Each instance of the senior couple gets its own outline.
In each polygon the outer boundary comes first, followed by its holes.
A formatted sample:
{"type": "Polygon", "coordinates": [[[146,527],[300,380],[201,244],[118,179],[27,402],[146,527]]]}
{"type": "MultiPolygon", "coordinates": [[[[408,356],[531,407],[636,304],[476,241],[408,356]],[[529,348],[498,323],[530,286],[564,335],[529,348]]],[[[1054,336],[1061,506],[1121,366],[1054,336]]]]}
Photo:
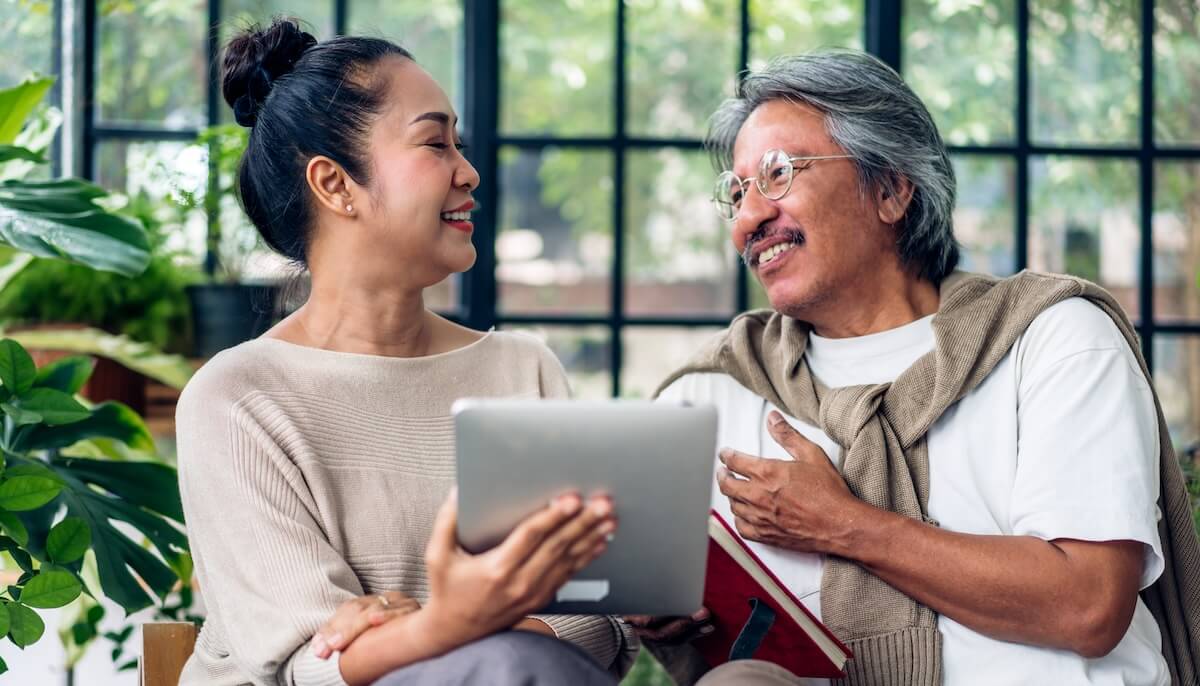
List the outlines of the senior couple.
{"type": "MultiPolygon", "coordinates": [[[[947,151],[926,108],[892,69],[866,54],[838,50],[784,58],[749,76],[712,117],[709,143],[721,165],[714,198],[736,249],[766,291],[773,309],[744,314],[663,383],[660,399],[715,404],[720,414],[714,504],[780,579],[852,649],[846,684],[1163,684],[1196,682],[1198,551],[1185,490],[1133,327],[1110,295],[1070,276],[1025,273],[1002,279],[956,271],[960,253],[951,230],[956,181],[947,151]]],[[[470,213],[479,176],[461,152],[454,111],[442,90],[400,46],[379,39],[342,37],[318,43],[292,19],[236,35],[224,56],[224,95],[250,136],[239,178],[241,204],[268,244],[309,271],[313,288],[308,302],[262,337],[217,355],[197,374],[180,399],[177,422],[181,489],[208,616],[182,678],[183,684],[607,684],[625,674],[643,644],[681,681],[708,684],[811,684],[767,663],[744,659],[709,671],[688,642],[705,631],[706,612],[682,618],[535,615],[563,582],[600,554],[617,525],[613,502],[565,495],[524,522],[496,549],[472,556],[456,545],[451,403],[460,396],[566,396],[564,370],[544,345],[518,334],[466,330],[425,310],[422,291],[474,263],[470,213]]]]}

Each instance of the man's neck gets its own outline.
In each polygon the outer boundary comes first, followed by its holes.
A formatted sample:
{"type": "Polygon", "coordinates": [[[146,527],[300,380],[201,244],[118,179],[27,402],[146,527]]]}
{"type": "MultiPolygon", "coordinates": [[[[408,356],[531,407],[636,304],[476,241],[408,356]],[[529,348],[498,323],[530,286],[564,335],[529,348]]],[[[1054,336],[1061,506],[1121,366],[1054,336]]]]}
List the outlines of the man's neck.
{"type": "Polygon", "coordinates": [[[871,291],[857,291],[844,297],[831,299],[803,318],[813,326],[814,334],[827,338],[848,338],[868,335],[894,329],[935,313],[938,309],[940,301],[939,291],[936,285],[924,279],[907,278],[895,283],[883,284],[871,291]]]}

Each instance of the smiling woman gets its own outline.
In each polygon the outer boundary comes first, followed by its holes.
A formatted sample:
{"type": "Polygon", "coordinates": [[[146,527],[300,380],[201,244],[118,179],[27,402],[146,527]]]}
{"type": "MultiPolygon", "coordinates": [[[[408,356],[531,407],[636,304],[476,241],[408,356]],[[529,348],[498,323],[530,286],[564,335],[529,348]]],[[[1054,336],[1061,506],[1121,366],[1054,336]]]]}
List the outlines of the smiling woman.
{"type": "Polygon", "coordinates": [[[500,547],[476,557],[459,549],[455,540],[454,449],[451,404],[460,397],[563,396],[568,392],[562,367],[547,348],[526,335],[468,330],[427,310],[424,291],[475,263],[471,216],[479,175],[463,156],[456,115],[445,93],[403,48],[385,40],[347,36],[319,43],[293,20],[278,20],[266,29],[252,28],[232,38],[224,58],[223,92],[239,124],[251,129],[239,176],[239,200],[268,245],[311,273],[311,293],[304,305],[260,338],[218,354],[197,373],[179,400],[177,421],[180,480],[198,578],[211,611],[180,683],[234,685],[249,683],[325,684],[462,682],[486,664],[489,683],[609,683],[630,665],[637,649],[623,624],[609,617],[528,616],[546,603],[569,577],[601,553],[616,525],[609,500],[566,494],[524,522],[500,547]]]}

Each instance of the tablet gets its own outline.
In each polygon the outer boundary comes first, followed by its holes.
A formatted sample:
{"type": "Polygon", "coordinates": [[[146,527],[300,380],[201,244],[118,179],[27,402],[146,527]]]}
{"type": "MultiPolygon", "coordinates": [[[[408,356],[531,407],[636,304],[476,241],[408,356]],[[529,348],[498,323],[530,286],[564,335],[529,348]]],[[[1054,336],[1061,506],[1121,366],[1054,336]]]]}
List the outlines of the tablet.
{"type": "Polygon", "coordinates": [[[612,497],[619,524],[608,549],[564,586],[544,612],[557,614],[688,615],[701,608],[707,548],[707,519],[712,497],[717,427],[717,408],[634,401],[583,401],[512,399],[467,399],[454,404],[459,498],[458,537],[465,550],[478,553],[497,545],[525,517],[543,507],[556,495],[575,489],[583,495],[604,491],[612,497]]]}

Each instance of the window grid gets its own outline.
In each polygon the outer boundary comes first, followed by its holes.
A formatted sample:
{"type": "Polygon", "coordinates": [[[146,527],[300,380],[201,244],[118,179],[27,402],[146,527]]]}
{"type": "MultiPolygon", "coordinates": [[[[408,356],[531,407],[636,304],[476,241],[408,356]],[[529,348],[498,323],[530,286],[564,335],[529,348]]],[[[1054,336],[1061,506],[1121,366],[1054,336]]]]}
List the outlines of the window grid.
{"type": "MultiPolygon", "coordinates": [[[[624,200],[627,151],[638,150],[700,150],[701,140],[630,136],[626,132],[626,4],[617,0],[614,63],[614,134],[600,137],[503,136],[498,132],[500,4],[494,0],[464,0],[465,67],[464,129],[472,145],[471,159],[481,172],[477,266],[463,278],[458,311],[450,316],[481,330],[500,325],[606,326],[611,336],[611,385],[614,396],[620,393],[621,337],[626,326],[685,327],[724,325],[728,317],[626,316],[624,312],[625,232],[624,200]],[[614,193],[612,202],[613,256],[609,315],[594,316],[501,314],[497,309],[494,239],[498,225],[498,151],[502,145],[530,151],[548,147],[607,150],[613,154],[614,193]]],[[[951,154],[1005,157],[1015,162],[1014,216],[1015,260],[1018,270],[1029,262],[1030,166],[1032,159],[1048,155],[1080,158],[1137,160],[1138,166],[1138,220],[1141,253],[1137,280],[1143,353],[1153,369],[1153,345],[1156,334],[1200,334],[1200,322],[1158,323],[1154,311],[1154,261],[1152,223],[1154,204],[1154,166],[1160,160],[1200,160],[1200,147],[1158,147],[1153,139],[1154,107],[1154,0],[1144,0],[1141,6],[1141,68],[1139,145],[1118,147],[1033,144],[1030,139],[1029,0],[1017,0],[1016,9],[1016,106],[1015,139],[1013,144],[948,146],[951,154]]],[[[92,97],[83,101],[83,167],[89,178],[96,178],[96,146],[105,141],[180,141],[193,139],[199,131],[148,126],[112,126],[98,123],[92,97]]],[[[864,0],[864,46],[897,69],[901,66],[903,6],[898,0],[864,0]]],[[[208,0],[208,52],[207,119],[210,124],[219,121],[220,106],[218,28],[222,19],[221,0],[208,0]]],[[[95,94],[98,47],[97,1],[91,0],[84,5],[83,93],[95,94]]],[[[751,23],[749,0],[740,0],[739,74],[748,67],[751,23]]],[[[736,280],[736,312],[749,305],[749,276],[739,262],[736,280]]],[[[335,33],[344,33],[347,24],[348,0],[332,0],[335,33]]],[[[215,269],[215,256],[207,255],[206,268],[215,269]]]]}

